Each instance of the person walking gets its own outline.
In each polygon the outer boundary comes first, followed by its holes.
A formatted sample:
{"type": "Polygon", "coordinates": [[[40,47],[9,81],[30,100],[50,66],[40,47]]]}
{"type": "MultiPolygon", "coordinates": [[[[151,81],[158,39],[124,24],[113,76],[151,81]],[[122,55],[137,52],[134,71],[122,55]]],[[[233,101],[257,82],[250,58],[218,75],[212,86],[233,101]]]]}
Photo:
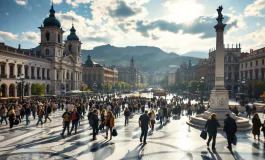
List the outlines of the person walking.
{"type": "Polygon", "coordinates": [[[264,138],[265,140],[265,119],[264,122],[262,125],[261,131],[263,131],[264,138]]]}
{"type": "Polygon", "coordinates": [[[71,117],[71,115],[68,110],[67,108],[66,110],[63,114],[62,116],[64,125],[63,130],[61,134],[63,137],[64,135],[64,133],[67,127],[67,134],[70,135],[69,129],[71,117]]]}
{"type": "Polygon", "coordinates": [[[26,117],[26,125],[29,125],[30,123],[29,117],[31,113],[31,111],[29,107],[29,105],[26,105],[25,113],[26,117]]]}
{"type": "Polygon", "coordinates": [[[103,129],[104,131],[104,125],[105,127],[104,123],[106,119],[106,114],[107,116],[106,111],[104,108],[101,112],[101,118],[100,116],[101,123],[103,126],[102,130],[103,129]]]}
{"type": "MultiPolygon", "coordinates": [[[[120,108],[116,105],[114,109],[114,111],[115,119],[118,118],[119,109],[120,108]]],[[[108,110],[108,112],[109,112],[109,111],[108,110]]]]}
{"type": "Polygon", "coordinates": [[[226,119],[224,121],[224,126],[223,131],[226,132],[226,133],[228,144],[227,148],[230,150],[232,150],[232,145],[231,145],[233,141],[234,135],[236,134],[237,130],[237,125],[234,119],[230,117],[230,114],[228,113],[225,114],[226,119]]]}
{"type": "Polygon", "coordinates": [[[77,108],[74,108],[72,114],[71,113],[72,127],[70,133],[71,136],[71,133],[75,127],[75,135],[77,132],[77,128],[78,122],[81,116],[80,115],[77,111],[77,108]]]}
{"type": "Polygon", "coordinates": [[[35,119],[36,116],[37,106],[34,102],[31,107],[31,110],[33,118],[35,119]]]}
{"type": "Polygon", "coordinates": [[[251,118],[251,114],[252,110],[249,105],[246,105],[246,113],[248,114],[245,116],[251,118]]]}
{"type": "Polygon", "coordinates": [[[216,142],[217,128],[221,126],[220,125],[216,118],[216,114],[214,113],[212,113],[207,121],[205,125],[205,129],[204,130],[208,132],[208,136],[209,136],[207,143],[207,146],[208,148],[211,141],[212,140],[213,140],[212,143],[212,150],[214,151],[216,150],[215,146],[216,142]]]}
{"type": "Polygon", "coordinates": [[[93,140],[97,140],[96,136],[98,132],[99,128],[98,130],[98,124],[99,120],[98,115],[98,111],[95,109],[93,112],[92,118],[92,122],[93,134],[93,140]]]}
{"type": "Polygon", "coordinates": [[[21,123],[21,109],[19,105],[17,105],[15,109],[16,119],[18,119],[21,123]]]}
{"type": "Polygon", "coordinates": [[[160,125],[163,125],[163,114],[164,112],[161,106],[158,112],[160,120],[160,125]]]}
{"type": "Polygon", "coordinates": [[[14,107],[13,105],[8,113],[9,119],[10,129],[12,129],[14,124],[14,122],[16,118],[15,109],[14,111],[14,107]]]}
{"type": "Polygon", "coordinates": [[[7,126],[8,124],[8,123],[6,119],[7,115],[7,111],[8,112],[6,107],[4,104],[1,109],[1,126],[4,119],[6,123],[7,126]]]}
{"type": "Polygon", "coordinates": [[[104,123],[106,127],[106,135],[105,139],[108,139],[108,133],[110,129],[110,141],[112,138],[112,130],[115,124],[114,119],[114,117],[111,111],[110,110],[107,114],[107,115],[106,119],[104,123]]]}
{"type": "Polygon", "coordinates": [[[43,107],[41,105],[37,111],[38,119],[38,121],[36,125],[37,127],[40,121],[41,125],[43,125],[43,121],[42,120],[44,113],[43,107]]]}
{"type": "Polygon", "coordinates": [[[255,113],[252,119],[253,126],[252,127],[252,132],[254,136],[254,139],[256,139],[256,134],[258,136],[258,140],[260,140],[260,127],[262,126],[261,121],[258,114],[256,113],[255,113]]]}
{"type": "Polygon", "coordinates": [[[125,126],[128,125],[129,121],[130,112],[128,108],[129,107],[126,107],[124,112],[125,120],[125,126]]]}
{"type": "Polygon", "coordinates": [[[142,131],[140,138],[140,142],[142,142],[142,138],[144,137],[143,145],[144,143],[144,145],[147,144],[146,141],[148,129],[148,125],[149,126],[151,127],[150,122],[150,118],[147,114],[149,113],[147,112],[149,111],[145,110],[144,114],[140,116],[139,121],[139,126],[141,129],[141,133],[142,131]]]}
{"type": "Polygon", "coordinates": [[[154,131],[154,127],[156,116],[154,110],[151,110],[151,114],[150,118],[151,122],[151,126],[152,132],[154,131]]]}
{"type": "Polygon", "coordinates": [[[50,115],[52,110],[50,104],[49,106],[47,102],[45,105],[45,119],[44,123],[46,123],[47,119],[49,119],[51,123],[52,120],[49,118],[49,114],[50,115]]]}

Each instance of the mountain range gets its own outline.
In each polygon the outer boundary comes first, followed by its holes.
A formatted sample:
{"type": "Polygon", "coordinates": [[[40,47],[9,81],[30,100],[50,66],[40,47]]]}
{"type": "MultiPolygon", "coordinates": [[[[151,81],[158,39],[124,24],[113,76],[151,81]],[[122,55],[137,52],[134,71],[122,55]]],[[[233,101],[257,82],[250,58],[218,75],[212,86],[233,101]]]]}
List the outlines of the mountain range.
{"type": "Polygon", "coordinates": [[[135,67],[145,72],[160,71],[160,72],[171,71],[176,70],[178,66],[179,66],[184,62],[188,63],[190,59],[193,65],[198,63],[199,59],[204,58],[208,58],[208,54],[201,52],[189,52],[185,54],[181,55],[174,53],[175,52],[168,53],[164,51],[157,47],[149,46],[139,46],[117,47],[113,46],[109,44],[95,47],[91,50],[82,50],[82,60],[84,63],[87,59],[87,56],[90,55],[93,61],[102,64],[106,66],[130,66],[130,61],[133,57],[135,63],[135,67]]]}

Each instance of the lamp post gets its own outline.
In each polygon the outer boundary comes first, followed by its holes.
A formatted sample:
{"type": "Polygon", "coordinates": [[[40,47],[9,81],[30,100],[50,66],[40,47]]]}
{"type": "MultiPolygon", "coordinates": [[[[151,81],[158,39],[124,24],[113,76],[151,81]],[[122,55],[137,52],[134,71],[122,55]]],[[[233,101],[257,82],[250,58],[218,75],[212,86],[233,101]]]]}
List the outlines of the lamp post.
{"type": "Polygon", "coordinates": [[[82,80],[80,83],[80,85],[82,92],[82,97],[84,97],[83,91],[84,89],[84,84],[82,80]]]}
{"type": "Polygon", "coordinates": [[[204,77],[201,77],[200,84],[200,88],[199,86],[200,92],[200,102],[203,106],[203,98],[202,93],[203,93],[202,89],[202,85],[204,82],[204,77]]]}
{"type": "MultiPolygon", "coordinates": [[[[17,77],[16,82],[18,85],[20,82],[21,91],[20,89],[21,98],[21,102],[23,102],[24,96],[24,89],[25,79],[24,74],[21,74],[17,77]]],[[[30,82],[26,82],[26,84],[30,84],[30,82]]]]}
{"type": "Polygon", "coordinates": [[[246,81],[244,80],[240,81],[239,79],[238,82],[240,86],[240,91],[241,95],[240,93],[242,100],[242,106],[244,106],[244,99],[245,97],[244,88],[246,85],[246,81]],[[243,91],[243,92],[242,93],[242,91],[243,91]]]}

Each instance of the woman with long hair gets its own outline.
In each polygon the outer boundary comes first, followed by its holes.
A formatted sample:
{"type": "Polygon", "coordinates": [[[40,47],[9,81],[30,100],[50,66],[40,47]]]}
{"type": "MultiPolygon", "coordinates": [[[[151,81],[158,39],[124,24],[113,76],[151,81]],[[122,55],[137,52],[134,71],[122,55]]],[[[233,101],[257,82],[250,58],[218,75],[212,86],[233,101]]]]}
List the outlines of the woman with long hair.
{"type": "Polygon", "coordinates": [[[220,125],[216,118],[216,114],[214,113],[212,113],[208,119],[205,125],[205,130],[207,130],[209,137],[207,143],[207,147],[209,147],[209,145],[212,139],[213,139],[212,146],[212,150],[216,151],[214,150],[216,150],[215,145],[216,142],[217,128],[221,126],[220,125]]]}
{"type": "Polygon", "coordinates": [[[106,119],[106,114],[107,116],[106,111],[106,109],[103,109],[101,112],[101,117],[100,121],[101,119],[101,124],[103,124],[103,128],[102,128],[104,131],[104,125],[105,127],[104,123],[106,119]]]}
{"type": "Polygon", "coordinates": [[[151,126],[152,132],[154,131],[154,127],[156,116],[154,110],[151,110],[151,114],[150,118],[151,122],[151,126]]]}
{"type": "Polygon", "coordinates": [[[254,139],[256,139],[256,134],[258,136],[258,140],[260,140],[260,127],[262,126],[261,121],[257,113],[255,113],[252,119],[253,126],[252,127],[252,132],[254,136],[254,139]]]}
{"type": "Polygon", "coordinates": [[[16,121],[16,116],[14,108],[14,107],[13,105],[8,113],[9,119],[10,129],[12,129],[14,124],[15,119],[16,121]]]}
{"type": "Polygon", "coordinates": [[[112,138],[112,130],[115,125],[114,119],[115,119],[112,112],[110,110],[107,114],[107,115],[106,119],[104,123],[106,127],[106,135],[105,139],[108,139],[108,133],[110,129],[110,141],[112,138]]]}

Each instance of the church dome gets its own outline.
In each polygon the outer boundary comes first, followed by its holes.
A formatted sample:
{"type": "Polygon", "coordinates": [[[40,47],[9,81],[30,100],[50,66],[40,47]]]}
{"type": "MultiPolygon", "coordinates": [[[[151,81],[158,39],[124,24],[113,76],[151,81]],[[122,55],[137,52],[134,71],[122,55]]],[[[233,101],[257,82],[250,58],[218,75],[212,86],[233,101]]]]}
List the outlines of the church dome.
{"type": "Polygon", "coordinates": [[[44,22],[43,20],[44,27],[49,26],[57,26],[59,29],[61,26],[61,25],[60,21],[56,19],[55,14],[55,10],[53,9],[53,5],[52,5],[50,10],[50,14],[49,17],[45,18],[44,22]]]}
{"type": "Polygon", "coordinates": [[[72,27],[70,30],[70,35],[67,36],[67,40],[79,40],[79,38],[76,34],[75,32],[77,31],[75,29],[73,24],[72,27]]]}

